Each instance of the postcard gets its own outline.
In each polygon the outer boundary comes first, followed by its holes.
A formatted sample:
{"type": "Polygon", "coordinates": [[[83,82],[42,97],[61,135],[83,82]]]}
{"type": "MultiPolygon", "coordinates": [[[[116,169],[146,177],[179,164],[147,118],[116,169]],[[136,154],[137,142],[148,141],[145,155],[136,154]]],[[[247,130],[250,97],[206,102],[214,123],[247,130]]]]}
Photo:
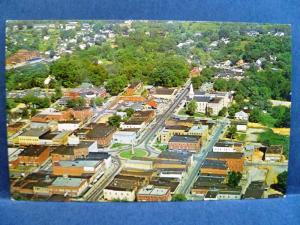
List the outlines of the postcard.
{"type": "Polygon", "coordinates": [[[289,25],[209,22],[132,20],[119,21],[89,20],[11,20],[6,22],[6,84],[7,128],[11,197],[16,200],[53,201],[138,202],[209,200],[238,200],[283,197],[286,191],[289,148],[291,93],[291,30],[289,25]]]}

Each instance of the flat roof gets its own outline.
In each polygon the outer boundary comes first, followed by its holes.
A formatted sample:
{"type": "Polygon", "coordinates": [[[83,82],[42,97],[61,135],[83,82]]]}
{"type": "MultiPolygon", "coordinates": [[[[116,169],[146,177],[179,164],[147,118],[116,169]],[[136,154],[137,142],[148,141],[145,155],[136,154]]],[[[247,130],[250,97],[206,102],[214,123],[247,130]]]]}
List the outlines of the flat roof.
{"type": "Polygon", "coordinates": [[[73,160],[75,161],[68,160],[65,160],[57,162],[59,166],[64,167],[96,167],[99,163],[101,161],[97,160],[73,160]]]}
{"type": "Polygon", "coordinates": [[[207,158],[216,158],[233,159],[239,159],[243,158],[244,154],[239,152],[210,152],[207,154],[207,158]]]}
{"type": "Polygon", "coordinates": [[[216,160],[211,160],[207,159],[207,161],[206,159],[201,167],[202,168],[210,168],[221,169],[226,170],[228,168],[227,165],[226,161],[216,160]]]}
{"type": "Polygon", "coordinates": [[[29,146],[24,149],[19,155],[20,156],[38,156],[44,152],[48,147],[47,146],[31,145],[33,146],[29,146]]]}
{"type": "Polygon", "coordinates": [[[218,141],[215,145],[215,147],[230,147],[234,145],[235,146],[242,146],[242,143],[238,142],[224,141],[218,141]]]}
{"type": "Polygon", "coordinates": [[[163,87],[159,87],[154,89],[154,93],[152,94],[157,95],[172,95],[175,91],[177,89],[172,89],[163,87]]]}
{"type": "Polygon", "coordinates": [[[22,133],[21,132],[20,136],[30,136],[39,137],[48,132],[50,130],[48,129],[34,128],[30,128],[32,129],[26,130],[22,133]]]}
{"type": "Polygon", "coordinates": [[[90,138],[98,138],[105,137],[109,135],[115,131],[117,129],[113,127],[106,124],[94,124],[91,126],[93,126],[91,130],[89,130],[86,136],[90,138]]]}
{"type": "Polygon", "coordinates": [[[200,139],[200,137],[195,135],[174,135],[170,140],[169,142],[189,142],[198,143],[200,139]]]}
{"type": "Polygon", "coordinates": [[[156,187],[153,185],[148,185],[144,187],[139,190],[137,194],[140,195],[153,195],[158,196],[165,195],[169,192],[170,188],[164,187],[156,187]]]}
{"type": "Polygon", "coordinates": [[[86,179],[78,178],[69,178],[61,177],[57,177],[54,181],[51,186],[66,187],[79,187],[85,180],[86,182],[86,179]]]}

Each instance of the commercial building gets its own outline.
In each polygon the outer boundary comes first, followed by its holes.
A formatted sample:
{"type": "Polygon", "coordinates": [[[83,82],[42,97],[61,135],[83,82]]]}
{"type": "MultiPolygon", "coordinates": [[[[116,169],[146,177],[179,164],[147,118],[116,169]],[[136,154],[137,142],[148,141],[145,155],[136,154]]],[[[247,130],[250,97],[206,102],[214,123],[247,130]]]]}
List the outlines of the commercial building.
{"type": "Polygon", "coordinates": [[[71,178],[61,177],[57,177],[53,183],[49,186],[49,191],[50,195],[55,195],[55,194],[73,197],[76,197],[80,195],[88,186],[88,182],[86,179],[78,178],[71,178]]]}
{"type": "Polygon", "coordinates": [[[97,143],[94,141],[81,141],[78,145],[72,146],[73,145],[63,146],[63,145],[53,148],[53,150],[51,153],[52,162],[57,162],[63,160],[73,160],[81,158],[86,158],[90,151],[92,150],[92,151],[96,148],[97,150],[97,143]]]}
{"type": "Polygon", "coordinates": [[[199,136],[189,135],[174,135],[170,140],[168,144],[168,148],[171,150],[184,150],[193,152],[197,152],[200,151],[201,145],[201,140],[199,136]]]}
{"type": "Polygon", "coordinates": [[[176,96],[176,89],[172,88],[158,87],[152,87],[154,88],[150,89],[150,93],[153,97],[161,99],[165,99],[170,100],[174,99],[176,96]]]}
{"type": "Polygon", "coordinates": [[[88,131],[86,135],[86,139],[88,140],[92,140],[97,141],[98,146],[102,147],[106,147],[109,146],[113,137],[113,135],[116,130],[116,128],[108,125],[109,124],[92,124],[88,131]]]}
{"type": "Polygon", "coordinates": [[[49,129],[32,128],[27,130],[26,130],[23,132],[14,140],[15,144],[24,145],[40,145],[40,137],[50,131],[49,130],[49,129]]]}
{"type": "Polygon", "coordinates": [[[126,201],[134,201],[136,198],[136,193],[139,187],[145,185],[146,180],[143,178],[139,177],[127,176],[117,175],[111,183],[103,190],[104,198],[106,200],[113,201],[111,200],[126,201]]]}
{"type": "Polygon", "coordinates": [[[283,152],[283,146],[279,145],[272,145],[268,147],[267,148],[265,152],[265,161],[278,162],[280,162],[283,158],[282,154],[283,152]]]}
{"type": "Polygon", "coordinates": [[[228,167],[226,161],[216,160],[212,160],[206,159],[200,169],[200,173],[203,174],[209,175],[212,174],[223,176],[226,176],[228,173],[228,167]]]}
{"type": "Polygon", "coordinates": [[[243,150],[243,144],[239,142],[223,141],[218,141],[213,147],[213,152],[242,152],[243,150]]]}
{"type": "Polygon", "coordinates": [[[62,122],[58,122],[58,131],[73,131],[79,129],[79,128],[82,123],[81,121],[66,121],[62,122]]]}
{"type": "Polygon", "coordinates": [[[243,194],[243,199],[259,199],[264,198],[265,188],[264,182],[262,181],[252,181],[247,188],[244,195],[243,194]]]}
{"type": "Polygon", "coordinates": [[[244,154],[239,152],[209,152],[207,155],[206,159],[217,160],[226,161],[227,164],[230,171],[242,172],[244,168],[244,154]]]}
{"type": "Polygon", "coordinates": [[[148,161],[142,160],[133,159],[129,160],[126,160],[124,164],[124,168],[130,169],[147,170],[153,170],[154,167],[153,162],[154,161],[148,161]]]}
{"type": "Polygon", "coordinates": [[[33,146],[29,146],[24,149],[18,156],[19,164],[31,165],[35,166],[39,166],[46,162],[49,157],[50,153],[50,148],[47,146],[40,146],[37,145],[33,146]]]}
{"type": "Polygon", "coordinates": [[[137,201],[147,201],[151,202],[164,201],[170,201],[171,199],[171,195],[170,188],[168,187],[156,187],[153,185],[147,185],[139,190],[137,193],[137,201]]]}
{"type": "Polygon", "coordinates": [[[105,169],[105,165],[103,160],[87,160],[77,159],[75,160],[66,160],[55,162],[54,161],[52,170],[54,175],[61,176],[82,176],[85,174],[94,174],[99,171],[104,171],[105,169]]]}
{"type": "Polygon", "coordinates": [[[118,131],[113,134],[113,142],[115,143],[130,144],[134,144],[136,143],[137,133],[133,131],[124,131],[120,130],[122,131],[118,131]]]}

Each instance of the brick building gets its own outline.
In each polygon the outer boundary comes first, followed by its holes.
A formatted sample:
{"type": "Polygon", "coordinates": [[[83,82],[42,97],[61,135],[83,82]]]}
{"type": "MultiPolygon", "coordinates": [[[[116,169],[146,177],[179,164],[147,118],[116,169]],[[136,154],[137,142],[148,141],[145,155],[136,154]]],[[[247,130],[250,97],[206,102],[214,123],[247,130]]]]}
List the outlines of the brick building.
{"type": "Polygon", "coordinates": [[[230,171],[242,172],[244,168],[244,154],[239,152],[209,152],[206,158],[209,159],[213,160],[217,160],[226,161],[227,164],[230,171]]]}
{"type": "Polygon", "coordinates": [[[35,145],[33,146],[29,146],[26,148],[19,154],[18,159],[20,164],[31,165],[35,166],[39,166],[43,164],[49,157],[50,153],[50,148],[47,146],[39,146],[35,145]]]}
{"type": "Polygon", "coordinates": [[[104,160],[84,160],[78,159],[76,160],[70,161],[70,160],[55,162],[53,164],[53,175],[62,176],[82,176],[85,174],[94,174],[99,171],[105,169],[105,165],[104,160]]]}
{"type": "Polygon", "coordinates": [[[168,144],[169,149],[172,150],[184,150],[188,151],[197,152],[200,150],[201,146],[201,140],[199,136],[189,135],[174,135],[170,140],[168,144]]]}
{"type": "Polygon", "coordinates": [[[73,178],[57,177],[53,183],[49,186],[49,191],[50,195],[58,194],[59,195],[66,195],[72,197],[76,197],[80,195],[88,186],[88,182],[86,179],[78,178],[73,178]]]}
{"type": "Polygon", "coordinates": [[[100,123],[102,124],[93,124],[87,129],[91,129],[87,132],[86,137],[87,140],[92,140],[97,141],[98,146],[102,147],[106,147],[109,146],[112,140],[114,132],[117,130],[115,127],[109,126],[108,124],[104,124],[100,123]]]}
{"type": "Polygon", "coordinates": [[[153,185],[148,185],[144,187],[137,192],[137,201],[147,201],[151,202],[164,201],[170,201],[171,199],[171,195],[170,188],[168,187],[156,187],[153,185]]]}
{"type": "Polygon", "coordinates": [[[206,159],[200,169],[200,173],[210,175],[208,174],[213,174],[222,176],[226,176],[228,173],[228,167],[226,161],[216,160],[211,160],[207,159],[207,161],[206,159]]]}

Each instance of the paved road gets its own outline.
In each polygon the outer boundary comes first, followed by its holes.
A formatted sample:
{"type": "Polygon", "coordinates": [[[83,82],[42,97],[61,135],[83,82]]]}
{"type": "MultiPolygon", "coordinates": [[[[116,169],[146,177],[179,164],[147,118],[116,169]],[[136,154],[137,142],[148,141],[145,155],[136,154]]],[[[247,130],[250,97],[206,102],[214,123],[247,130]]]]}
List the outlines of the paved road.
{"type": "Polygon", "coordinates": [[[193,165],[189,168],[186,174],[183,178],[176,191],[176,193],[188,194],[193,184],[196,180],[198,176],[199,171],[208,153],[208,152],[212,151],[212,149],[216,142],[218,141],[224,130],[229,123],[227,119],[222,120],[224,121],[219,121],[217,122],[218,124],[214,131],[214,132],[210,137],[207,144],[201,148],[200,152],[194,155],[194,161],[193,165]]]}
{"type": "MultiPolygon", "coordinates": [[[[133,147],[136,148],[140,148],[145,149],[148,153],[148,154],[152,156],[156,156],[160,154],[162,152],[161,151],[149,145],[150,141],[154,138],[158,131],[163,128],[165,122],[172,114],[176,109],[182,100],[185,98],[189,91],[189,87],[191,83],[190,78],[186,83],[184,87],[181,91],[179,95],[176,97],[174,101],[170,106],[164,113],[164,114],[157,116],[155,121],[148,125],[145,129],[147,129],[138,140],[137,144],[133,147]]],[[[127,147],[124,147],[120,149],[118,149],[118,151],[131,149],[131,146],[127,147]]],[[[117,150],[112,151],[116,153],[117,150]]]]}
{"type": "Polygon", "coordinates": [[[114,178],[120,171],[121,169],[121,163],[120,159],[113,157],[112,158],[112,163],[111,170],[109,170],[104,174],[102,178],[87,191],[82,198],[83,201],[97,201],[101,198],[103,194],[103,190],[114,178]]]}
{"type": "Polygon", "coordinates": [[[180,94],[176,97],[174,101],[170,106],[164,113],[165,114],[157,116],[155,121],[151,124],[145,129],[148,129],[139,139],[137,144],[133,147],[137,148],[141,148],[145,149],[148,153],[148,154],[153,156],[158,155],[159,155],[161,151],[156,149],[156,148],[150,146],[149,143],[155,136],[159,130],[163,127],[165,122],[172,114],[176,109],[182,100],[185,98],[189,91],[189,87],[192,81],[188,80],[185,85],[180,94]]]}

